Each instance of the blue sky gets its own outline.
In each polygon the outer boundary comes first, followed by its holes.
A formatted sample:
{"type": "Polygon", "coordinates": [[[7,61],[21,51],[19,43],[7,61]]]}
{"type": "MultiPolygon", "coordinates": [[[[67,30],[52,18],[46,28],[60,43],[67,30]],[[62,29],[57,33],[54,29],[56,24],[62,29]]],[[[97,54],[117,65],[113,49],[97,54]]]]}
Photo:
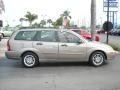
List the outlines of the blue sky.
{"type": "MultiPolygon", "coordinates": [[[[4,21],[4,25],[6,25],[8,23],[12,26],[14,26],[18,24],[20,24],[19,19],[19,18],[24,17],[24,16],[28,10],[29,11],[32,13],[33,13],[37,14],[39,18],[38,18],[37,22],[38,22],[42,19],[44,19],[42,18],[48,19],[50,18],[54,20],[59,17],[60,14],[64,12],[62,11],[69,10],[71,12],[72,20],[70,21],[74,21],[77,24],[82,25],[80,24],[85,24],[89,25],[90,21],[90,6],[91,0],[3,0],[5,5],[5,13],[3,13],[1,17],[4,21]]],[[[105,20],[106,20],[106,13],[103,12],[103,0],[96,0],[97,8],[97,23],[99,24],[105,20]]],[[[118,14],[120,15],[119,12],[118,14]]]]}

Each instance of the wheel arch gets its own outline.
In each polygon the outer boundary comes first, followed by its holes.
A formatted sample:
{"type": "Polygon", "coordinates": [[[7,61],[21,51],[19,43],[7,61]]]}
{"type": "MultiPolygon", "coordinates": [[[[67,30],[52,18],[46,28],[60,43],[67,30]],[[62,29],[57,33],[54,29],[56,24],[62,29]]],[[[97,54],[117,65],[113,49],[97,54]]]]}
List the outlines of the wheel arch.
{"type": "Polygon", "coordinates": [[[90,57],[91,57],[93,53],[98,52],[102,52],[105,56],[106,61],[107,60],[107,56],[105,52],[101,50],[96,50],[92,52],[89,57],[89,61],[90,61],[90,57]]]}
{"type": "Polygon", "coordinates": [[[33,51],[27,51],[23,52],[20,56],[21,57],[26,53],[30,52],[31,53],[35,54],[39,60],[38,54],[33,51]]]}
{"type": "Polygon", "coordinates": [[[4,37],[4,33],[0,33],[2,34],[2,39],[4,37]]]}

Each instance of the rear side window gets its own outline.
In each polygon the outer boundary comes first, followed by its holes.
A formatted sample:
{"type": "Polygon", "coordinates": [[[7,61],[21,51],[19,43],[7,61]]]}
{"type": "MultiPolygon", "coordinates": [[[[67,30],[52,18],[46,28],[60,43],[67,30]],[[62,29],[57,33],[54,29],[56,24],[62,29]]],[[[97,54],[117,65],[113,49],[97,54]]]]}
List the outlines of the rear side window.
{"type": "Polygon", "coordinates": [[[37,32],[38,31],[20,31],[15,37],[14,39],[17,40],[24,40],[29,41],[33,40],[33,39],[35,36],[37,32]]]}
{"type": "Polygon", "coordinates": [[[34,38],[34,41],[38,41],[51,42],[56,42],[57,41],[57,37],[56,33],[58,33],[56,31],[48,30],[40,30],[42,31],[38,31],[34,38]]]}

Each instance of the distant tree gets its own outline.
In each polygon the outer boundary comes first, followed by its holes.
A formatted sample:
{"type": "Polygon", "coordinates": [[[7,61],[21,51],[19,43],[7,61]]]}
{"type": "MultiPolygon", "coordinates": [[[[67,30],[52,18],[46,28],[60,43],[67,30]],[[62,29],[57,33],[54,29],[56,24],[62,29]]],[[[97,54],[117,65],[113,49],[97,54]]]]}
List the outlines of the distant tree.
{"type": "Polygon", "coordinates": [[[103,25],[103,28],[105,31],[109,31],[113,29],[113,25],[112,22],[109,21],[105,21],[103,25]]]}
{"type": "Polygon", "coordinates": [[[32,26],[33,27],[37,27],[37,28],[41,27],[39,23],[35,22],[32,26]]]}
{"type": "Polygon", "coordinates": [[[23,21],[28,21],[29,22],[29,26],[32,26],[32,22],[39,17],[35,14],[33,14],[29,12],[27,12],[27,14],[23,17],[25,18],[20,18],[21,23],[23,21]]]}
{"type": "Polygon", "coordinates": [[[53,23],[51,19],[49,19],[48,18],[47,23],[49,23],[49,28],[51,23],[52,24],[53,23]]]}
{"type": "Polygon", "coordinates": [[[40,24],[43,28],[45,24],[46,26],[46,21],[45,20],[41,20],[40,23],[40,24]]]}
{"type": "Polygon", "coordinates": [[[86,26],[82,26],[79,28],[86,29],[86,26]]]}
{"type": "Polygon", "coordinates": [[[96,25],[96,28],[99,29],[101,28],[101,25],[96,25]]]}
{"type": "Polygon", "coordinates": [[[60,17],[54,22],[53,21],[53,26],[56,27],[62,26],[63,19],[64,18],[60,17]]]}

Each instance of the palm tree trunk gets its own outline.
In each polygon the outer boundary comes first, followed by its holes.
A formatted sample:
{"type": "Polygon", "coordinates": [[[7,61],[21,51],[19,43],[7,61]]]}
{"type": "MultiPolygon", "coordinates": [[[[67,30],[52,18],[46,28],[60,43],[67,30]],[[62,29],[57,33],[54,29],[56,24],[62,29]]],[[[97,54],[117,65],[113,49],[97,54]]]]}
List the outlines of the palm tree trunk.
{"type": "Polygon", "coordinates": [[[96,24],[96,0],[91,0],[91,36],[92,38],[91,39],[92,41],[95,40],[95,36],[96,24]]]}
{"type": "Polygon", "coordinates": [[[29,26],[32,27],[32,22],[29,22],[29,26]]]}
{"type": "Polygon", "coordinates": [[[49,22],[49,26],[50,28],[50,24],[49,22]]]}

